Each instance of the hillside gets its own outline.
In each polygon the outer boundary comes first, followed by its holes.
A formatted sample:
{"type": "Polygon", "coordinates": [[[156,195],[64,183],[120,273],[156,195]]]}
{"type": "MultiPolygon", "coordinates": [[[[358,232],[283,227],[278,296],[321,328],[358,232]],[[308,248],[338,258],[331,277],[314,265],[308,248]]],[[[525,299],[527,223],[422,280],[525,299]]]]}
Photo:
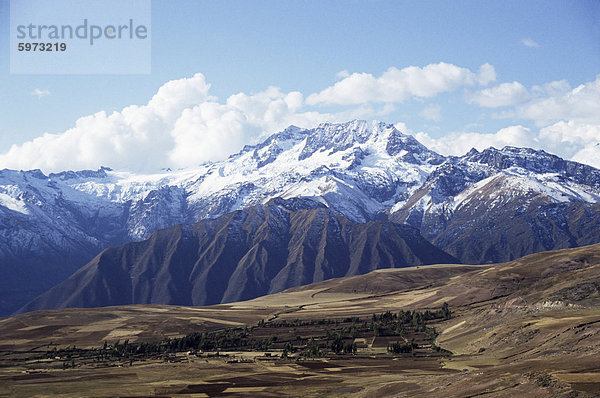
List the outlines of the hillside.
{"type": "Polygon", "coordinates": [[[248,299],[331,278],[363,274],[376,269],[442,263],[455,263],[455,259],[424,240],[415,228],[387,222],[356,223],[332,211],[322,204],[308,199],[274,199],[264,206],[255,206],[194,224],[178,226],[156,232],[144,241],[107,249],[69,278],[28,304],[22,311],[71,307],[91,307],[130,304],[208,305],[248,299]]]}
{"type": "MultiPolygon", "coordinates": [[[[278,395],[292,392],[306,396],[331,395],[344,391],[351,396],[393,395],[402,396],[425,395],[435,397],[489,395],[501,397],[524,396],[568,396],[591,397],[600,393],[600,376],[597,363],[600,344],[600,245],[540,253],[510,262],[485,266],[447,265],[378,270],[365,275],[334,279],[247,301],[206,307],[133,306],[32,312],[0,320],[1,350],[25,350],[51,343],[60,346],[99,347],[106,339],[111,344],[118,339],[132,342],[155,341],[160,335],[174,337],[195,331],[205,331],[256,325],[261,319],[270,323],[371,316],[376,313],[433,309],[445,302],[450,303],[451,319],[434,321],[431,325],[441,332],[435,343],[453,354],[443,357],[389,356],[376,340],[359,349],[356,356],[327,357],[315,360],[283,359],[267,362],[255,359],[245,363],[227,363],[228,358],[193,359],[182,354],[174,363],[151,360],[116,369],[82,364],[71,370],[53,370],[45,362],[22,364],[16,358],[0,375],[7,388],[32,394],[40,391],[39,377],[54,377],[54,390],[69,395],[83,394],[93,386],[96,395],[121,393],[132,395],[129,385],[135,379],[137,394],[172,394],[196,391],[225,391],[241,394],[278,395]],[[170,381],[172,372],[178,373],[177,382],[170,381]],[[23,370],[27,377],[16,377],[23,370]]],[[[254,359],[251,352],[234,354],[254,359]]]]}

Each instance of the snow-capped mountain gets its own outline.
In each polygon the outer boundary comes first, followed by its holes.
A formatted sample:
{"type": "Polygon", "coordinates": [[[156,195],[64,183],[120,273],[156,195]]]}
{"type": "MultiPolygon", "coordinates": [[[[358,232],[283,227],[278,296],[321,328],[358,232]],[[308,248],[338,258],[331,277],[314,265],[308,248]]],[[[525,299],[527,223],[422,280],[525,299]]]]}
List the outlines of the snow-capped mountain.
{"type": "Polygon", "coordinates": [[[0,210],[2,217],[0,228],[0,271],[5,277],[0,288],[0,314],[6,313],[23,294],[30,299],[62,280],[89,260],[103,248],[133,240],[142,240],[158,229],[214,217],[252,205],[264,203],[275,197],[289,198],[302,196],[315,197],[332,209],[357,222],[371,220],[394,204],[405,200],[421,185],[436,166],[444,161],[443,157],[427,149],[412,137],[401,133],[391,125],[376,122],[353,121],[342,124],[323,124],[313,129],[305,130],[293,126],[270,137],[258,145],[248,146],[225,161],[202,164],[196,168],[173,171],[169,170],[151,175],[139,175],[102,168],[96,171],[68,171],[46,175],[39,171],[0,170],[0,210]],[[14,286],[25,287],[28,293],[13,294],[14,286]]]}
{"type": "Polygon", "coordinates": [[[591,167],[567,161],[541,151],[512,148],[473,151],[462,157],[444,157],[426,148],[410,135],[405,135],[392,126],[377,122],[352,121],[340,124],[326,123],[312,129],[302,129],[292,126],[253,146],[247,146],[224,161],[206,163],[192,169],[166,170],[150,175],[139,175],[102,168],[96,171],[69,171],[46,175],[39,171],[0,170],[0,314],[6,314],[65,278],[106,247],[144,239],[158,229],[217,217],[236,210],[265,203],[274,198],[312,198],[354,222],[390,219],[417,227],[425,237],[462,261],[481,262],[517,257],[538,250],[579,245],[599,238],[597,205],[600,201],[600,172],[591,167]],[[509,243],[500,246],[484,232],[490,229],[504,228],[497,240],[515,233],[507,220],[512,220],[526,230],[522,244],[508,249],[509,243]],[[568,224],[568,233],[554,239],[545,238],[546,233],[553,233],[547,222],[557,226],[568,224]],[[536,214],[533,220],[520,218],[531,215],[536,214]],[[478,246],[479,238],[486,243],[478,246]]]}
{"type": "Polygon", "coordinates": [[[90,307],[131,304],[148,304],[206,305],[245,300],[326,279],[363,274],[376,269],[444,263],[455,263],[456,259],[427,242],[415,228],[386,221],[363,223],[356,223],[311,199],[284,199],[276,198],[263,205],[257,205],[193,224],[179,225],[157,231],[144,241],[125,244],[119,247],[106,249],[66,280],[29,303],[22,311],[71,307],[90,307]]]}
{"type": "Polygon", "coordinates": [[[445,158],[427,149],[412,137],[401,133],[392,126],[374,122],[354,121],[343,124],[323,124],[314,129],[304,130],[292,126],[255,146],[246,146],[243,150],[224,161],[204,164],[193,170],[170,171],[153,175],[136,175],[100,170],[96,176],[82,178],[70,172],[65,175],[51,175],[49,179],[59,179],[70,188],[109,203],[124,204],[128,211],[127,233],[131,239],[143,239],[156,229],[182,222],[190,222],[221,215],[237,209],[265,202],[274,197],[292,197],[303,196],[318,197],[331,208],[358,222],[367,221],[397,202],[405,200],[445,158]]]}
{"type": "Polygon", "coordinates": [[[394,204],[404,200],[420,186],[436,165],[444,162],[444,157],[426,149],[412,137],[401,133],[389,124],[355,121],[343,124],[323,124],[311,131],[292,127],[270,137],[259,145],[246,147],[239,153],[224,161],[204,164],[194,169],[164,172],[152,175],[138,175],[102,168],[97,171],[70,171],[45,175],[39,170],[21,172],[9,170],[0,171],[0,208],[12,215],[35,221],[40,227],[55,229],[57,234],[44,233],[46,238],[61,241],[60,234],[99,245],[124,239],[137,240],[145,238],[156,229],[218,216],[237,209],[265,202],[272,198],[306,196],[317,197],[330,207],[355,221],[367,221],[394,204]]]}
{"type": "Polygon", "coordinates": [[[467,263],[477,263],[507,261],[532,252],[585,245],[598,242],[600,238],[600,171],[592,167],[568,161],[542,151],[524,148],[505,147],[501,150],[490,148],[480,152],[473,149],[463,157],[452,157],[434,171],[408,201],[398,203],[390,209],[392,220],[402,223],[407,223],[420,229],[424,236],[439,247],[467,263]]]}

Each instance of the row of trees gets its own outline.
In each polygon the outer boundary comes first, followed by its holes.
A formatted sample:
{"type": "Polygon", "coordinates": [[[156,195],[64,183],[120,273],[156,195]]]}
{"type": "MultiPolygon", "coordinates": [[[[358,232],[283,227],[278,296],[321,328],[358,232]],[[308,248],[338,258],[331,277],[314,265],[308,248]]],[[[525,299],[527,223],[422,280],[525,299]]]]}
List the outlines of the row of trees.
{"type": "MultiPolygon", "coordinates": [[[[426,332],[432,341],[437,335],[436,329],[425,326],[427,321],[437,319],[449,319],[451,315],[448,304],[444,303],[440,309],[435,311],[427,310],[423,312],[415,311],[401,311],[397,313],[387,312],[380,314],[372,314],[370,323],[357,317],[350,317],[331,319],[326,318],[305,320],[279,320],[272,322],[260,321],[256,328],[230,328],[213,332],[191,333],[181,338],[166,339],[157,343],[143,343],[132,345],[126,341],[122,345],[117,342],[114,346],[114,350],[120,354],[133,353],[141,354],[148,353],[173,352],[192,350],[212,351],[219,350],[267,350],[278,340],[277,336],[273,335],[267,338],[252,338],[254,329],[269,328],[298,327],[316,325],[334,325],[334,330],[326,328],[323,338],[327,341],[331,341],[328,347],[322,344],[318,349],[328,348],[337,354],[342,353],[356,353],[356,344],[344,341],[356,338],[359,334],[372,331],[375,336],[404,336],[405,332],[409,330],[415,332],[426,332]]],[[[295,349],[288,341],[284,346],[284,350],[289,353],[295,349]]],[[[316,336],[310,336],[309,347],[311,342],[316,336]]],[[[317,351],[311,346],[308,351],[317,351]]],[[[301,336],[296,336],[296,340],[302,340],[301,336]]],[[[395,352],[398,348],[393,348],[391,352],[395,352]]]]}
{"type": "Polygon", "coordinates": [[[150,342],[130,343],[127,339],[123,342],[118,341],[110,346],[106,341],[103,347],[90,350],[80,350],[75,347],[58,350],[47,351],[49,355],[70,360],[72,356],[90,358],[95,361],[109,361],[115,358],[132,358],[186,351],[194,351],[245,350],[262,351],[272,348],[283,348],[283,357],[300,350],[306,356],[322,356],[324,352],[332,352],[336,354],[355,354],[357,349],[354,339],[358,337],[377,336],[399,336],[398,342],[388,345],[388,351],[396,354],[412,352],[416,346],[413,339],[409,344],[405,336],[414,337],[414,333],[426,333],[432,345],[437,333],[435,329],[427,326],[426,321],[438,319],[448,319],[452,316],[446,302],[439,310],[386,312],[372,315],[369,319],[354,317],[301,320],[279,320],[271,322],[261,321],[256,327],[232,328],[209,332],[194,332],[179,338],[167,338],[158,342],[150,342]],[[301,336],[297,328],[314,325],[325,326],[324,331],[322,327],[304,329],[305,336],[301,336]],[[265,329],[293,328],[289,331],[271,331],[265,334],[265,329]]]}

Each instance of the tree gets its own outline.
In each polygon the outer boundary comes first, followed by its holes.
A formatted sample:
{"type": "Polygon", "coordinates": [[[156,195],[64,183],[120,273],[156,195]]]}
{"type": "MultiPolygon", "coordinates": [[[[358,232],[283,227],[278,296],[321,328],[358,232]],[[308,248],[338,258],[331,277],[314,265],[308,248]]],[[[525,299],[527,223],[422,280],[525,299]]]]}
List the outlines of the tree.
{"type": "Polygon", "coordinates": [[[375,336],[380,336],[381,334],[381,329],[379,325],[377,324],[373,324],[372,327],[373,332],[375,336]]]}
{"type": "Polygon", "coordinates": [[[414,311],[412,317],[412,324],[416,327],[424,324],[423,316],[420,312],[414,311]]]}
{"type": "Polygon", "coordinates": [[[339,354],[344,348],[344,341],[341,336],[337,335],[333,340],[330,347],[336,354],[339,354]]]}
{"type": "Polygon", "coordinates": [[[321,356],[321,352],[318,343],[311,337],[307,344],[307,348],[308,352],[307,353],[307,357],[319,357],[321,356]]]}
{"type": "Polygon", "coordinates": [[[401,353],[411,353],[413,352],[416,345],[415,343],[411,341],[411,343],[399,343],[399,342],[388,344],[387,350],[390,352],[398,354],[401,353]]]}
{"type": "Polygon", "coordinates": [[[293,351],[293,347],[291,343],[290,342],[286,342],[283,348],[283,350],[281,356],[283,358],[287,358],[289,353],[293,351]]]}
{"type": "Polygon", "coordinates": [[[443,319],[447,320],[451,318],[451,311],[449,310],[449,306],[447,302],[444,302],[441,309],[441,314],[443,318],[443,319]]]}
{"type": "Polygon", "coordinates": [[[357,343],[349,343],[351,342],[344,344],[344,348],[343,349],[344,353],[346,353],[351,354],[349,353],[356,354],[357,349],[356,344],[357,343]]]}

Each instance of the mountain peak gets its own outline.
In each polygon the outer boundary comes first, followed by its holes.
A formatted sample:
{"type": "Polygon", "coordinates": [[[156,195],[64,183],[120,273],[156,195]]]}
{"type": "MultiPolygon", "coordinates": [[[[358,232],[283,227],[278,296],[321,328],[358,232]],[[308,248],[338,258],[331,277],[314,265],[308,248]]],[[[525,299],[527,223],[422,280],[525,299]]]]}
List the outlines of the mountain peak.
{"type": "Polygon", "coordinates": [[[385,123],[379,121],[375,121],[369,122],[363,119],[354,119],[346,122],[324,122],[319,124],[315,129],[324,129],[329,128],[340,129],[368,129],[370,125],[385,125],[385,123]]]}
{"type": "Polygon", "coordinates": [[[404,134],[391,125],[392,129],[388,138],[386,148],[387,153],[391,156],[399,156],[403,161],[414,164],[427,163],[434,165],[440,165],[445,159],[445,157],[435,152],[430,150],[413,137],[414,136],[404,134]]]}
{"type": "Polygon", "coordinates": [[[302,145],[298,150],[297,160],[302,161],[320,152],[326,152],[328,156],[340,152],[351,150],[352,154],[344,154],[344,159],[350,159],[355,153],[363,157],[370,154],[394,157],[398,161],[413,164],[439,165],[446,158],[430,150],[420,143],[412,135],[407,135],[396,129],[394,125],[378,121],[352,120],[340,123],[325,122],[312,129],[303,129],[292,125],[283,130],[270,136],[260,143],[253,145],[247,145],[238,153],[229,158],[233,159],[249,152],[259,168],[274,162],[280,154],[297,145],[302,145]]]}
{"type": "Polygon", "coordinates": [[[343,151],[357,144],[364,144],[371,138],[380,134],[387,128],[393,128],[393,126],[387,126],[383,123],[375,121],[369,124],[366,120],[354,120],[343,123],[323,123],[314,129],[310,130],[310,135],[308,136],[306,144],[299,156],[299,160],[303,160],[311,156],[316,152],[322,150],[330,150],[333,152],[343,151]]]}
{"type": "Polygon", "coordinates": [[[371,142],[379,147],[385,148],[385,152],[390,156],[399,158],[404,162],[416,164],[420,163],[439,164],[445,161],[444,157],[428,149],[411,136],[403,133],[396,129],[394,125],[378,121],[353,120],[345,123],[323,123],[314,129],[310,130],[305,146],[299,156],[299,160],[303,160],[320,151],[328,150],[332,153],[346,150],[353,147],[359,147],[371,142]]]}
{"type": "MultiPolygon", "coordinates": [[[[416,227],[443,247],[452,247],[458,257],[464,255],[466,244],[481,255],[468,257],[465,261],[505,260],[501,253],[493,253],[476,247],[488,248],[507,237],[482,235],[482,231],[496,231],[512,217],[532,230],[530,242],[544,241],[544,248],[558,247],[565,242],[588,243],[597,240],[600,190],[600,170],[532,149],[508,147],[501,149],[472,150],[465,156],[447,158],[429,150],[410,135],[404,134],[393,125],[375,121],[354,120],[344,123],[325,123],[311,129],[291,126],[225,160],[206,163],[195,169],[185,169],[151,175],[138,175],[105,169],[62,172],[48,176],[39,171],[0,170],[0,272],[10,276],[4,283],[6,298],[13,285],[23,284],[23,297],[30,299],[35,292],[46,289],[86,262],[102,248],[147,238],[153,231],[173,225],[211,219],[256,205],[264,205],[281,215],[302,207],[320,215],[332,210],[357,224],[377,220],[385,213],[416,227]],[[537,210],[537,219],[523,219],[527,208],[541,203],[544,207],[537,210]],[[568,228],[553,236],[554,227],[568,228]],[[488,217],[493,208],[497,218],[488,217]],[[548,242],[548,236],[561,237],[548,242]],[[41,275],[31,281],[28,275],[41,275]],[[498,209],[509,209],[501,215],[498,209]]],[[[541,247],[530,245],[524,239],[525,245],[508,252],[509,257],[529,253],[541,247]]],[[[17,302],[0,301],[0,315],[14,311],[17,302]]]]}
{"type": "Polygon", "coordinates": [[[69,171],[65,171],[57,173],[52,173],[48,176],[51,178],[57,178],[63,180],[68,180],[78,178],[86,178],[84,179],[93,178],[107,178],[107,171],[113,171],[108,167],[102,166],[97,170],[89,170],[69,171]]]}
{"type": "Polygon", "coordinates": [[[506,146],[501,149],[497,149],[493,147],[488,148],[480,152],[476,152],[471,151],[462,158],[467,161],[476,163],[485,164],[499,170],[514,169],[520,169],[528,172],[539,173],[549,173],[560,174],[577,182],[596,187],[600,187],[600,171],[590,166],[571,161],[566,160],[542,150],[506,146]]]}

